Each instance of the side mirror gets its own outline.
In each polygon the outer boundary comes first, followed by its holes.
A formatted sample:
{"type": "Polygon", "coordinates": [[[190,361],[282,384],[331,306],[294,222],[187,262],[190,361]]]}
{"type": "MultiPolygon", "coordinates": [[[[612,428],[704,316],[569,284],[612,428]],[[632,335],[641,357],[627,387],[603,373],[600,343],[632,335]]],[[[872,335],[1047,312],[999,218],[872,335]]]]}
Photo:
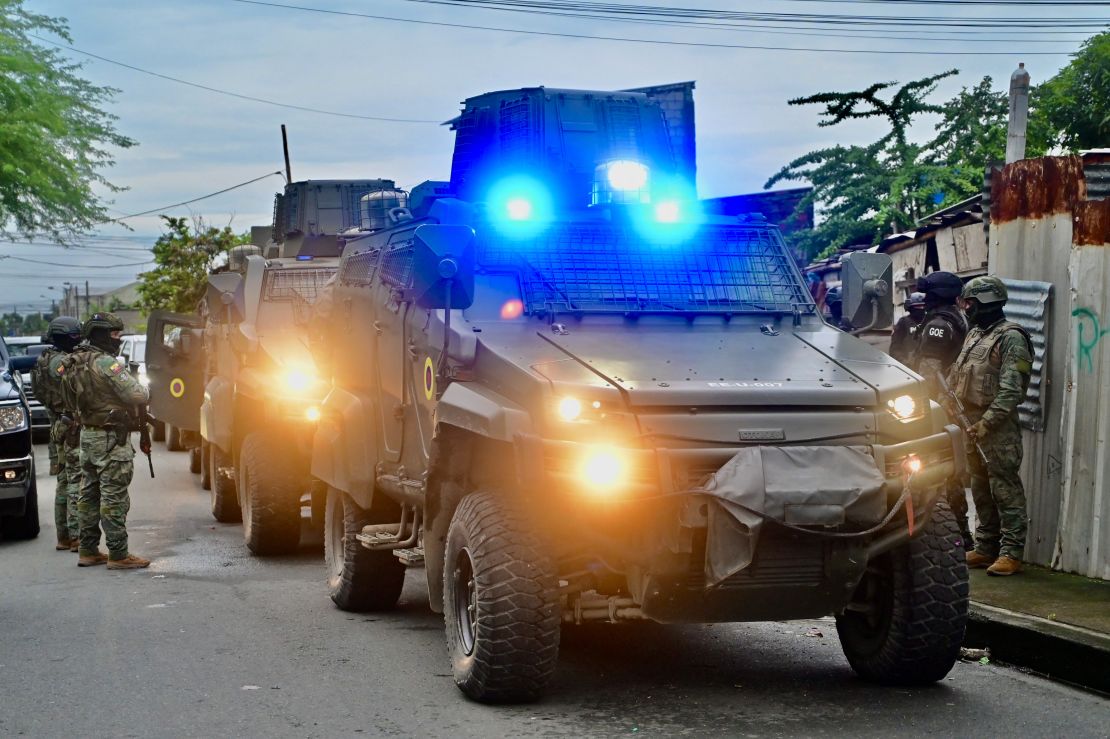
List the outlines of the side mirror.
{"type": "Polygon", "coordinates": [[[470,307],[474,298],[475,235],[473,229],[466,225],[426,224],[418,227],[414,234],[413,275],[412,298],[417,305],[426,309],[457,308],[462,309],[470,307]]]}
{"type": "Polygon", "coordinates": [[[9,367],[10,371],[19,373],[28,372],[34,368],[38,357],[27,355],[22,355],[9,358],[9,367]]]}
{"type": "Polygon", "coordinates": [[[858,332],[889,327],[893,323],[892,260],[888,255],[868,252],[853,252],[841,258],[841,275],[843,318],[858,332]]]}

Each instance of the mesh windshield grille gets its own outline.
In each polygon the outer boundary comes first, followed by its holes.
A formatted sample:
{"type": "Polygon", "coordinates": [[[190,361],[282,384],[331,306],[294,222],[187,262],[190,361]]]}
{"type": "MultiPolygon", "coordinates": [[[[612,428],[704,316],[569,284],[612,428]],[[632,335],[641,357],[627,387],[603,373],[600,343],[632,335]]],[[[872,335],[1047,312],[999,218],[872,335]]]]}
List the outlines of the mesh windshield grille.
{"type": "Polygon", "coordinates": [[[381,279],[389,284],[400,287],[409,287],[411,280],[413,253],[412,242],[392,246],[390,251],[385,254],[381,268],[381,279]]]}
{"type": "Polygon", "coordinates": [[[488,268],[511,268],[519,272],[528,312],[548,310],[604,312],[644,311],[791,311],[795,305],[809,307],[813,302],[790,261],[778,232],[767,228],[733,227],[706,227],[686,243],[670,245],[644,242],[635,232],[603,224],[559,225],[530,240],[506,239],[489,230],[481,241],[480,262],[488,268]]]}
{"type": "Polygon", "coordinates": [[[264,299],[271,302],[294,301],[314,302],[325,284],[335,272],[335,268],[295,268],[270,270],[266,274],[264,289],[264,299]]]}
{"type": "Polygon", "coordinates": [[[340,278],[344,283],[365,286],[372,285],[380,255],[379,249],[350,256],[345,262],[340,278]]]}

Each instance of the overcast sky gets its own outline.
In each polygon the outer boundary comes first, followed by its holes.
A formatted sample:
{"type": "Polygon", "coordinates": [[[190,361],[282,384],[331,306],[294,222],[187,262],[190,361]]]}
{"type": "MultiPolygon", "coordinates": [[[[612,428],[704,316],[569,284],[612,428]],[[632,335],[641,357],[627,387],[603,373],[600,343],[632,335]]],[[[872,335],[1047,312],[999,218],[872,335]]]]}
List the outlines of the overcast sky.
{"type": "MultiPolygon", "coordinates": [[[[359,115],[444,121],[458,113],[460,100],[485,91],[539,85],[573,88],[614,89],[696,80],[699,194],[708,197],[760,190],[768,177],[795,156],[823,145],[871,141],[877,128],[865,122],[818,129],[816,106],[788,107],[786,100],[824,90],[858,89],[879,80],[907,81],[957,66],[961,75],[940,85],[938,101],[990,74],[1001,89],[1020,60],[1025,62],[1036,84],[1064,66],[1083,34],[1055,33],[1008,42],[828,38],[706,29],[695,30],[529,15],[399,0],[275,0],[291,4],[423,20],[571,33],[718,43],[830,48],[956,51],[956,57],[703,48],[550,37],[346,17],[218,0],[25,0],[29,10],[69,18],[74,47],[130,65],[204,85],[288,104],[359,115]],[[970,56],[969,51],[1006,52],[998,56],[970,56]]],[[[285,109],[215,94],[67,52],[85,63],[84,74],[93,81],[120,89],[113,109],[120,131],[140,144],[121,153],[107,177],[128,190],[114,196],[113,215],[135,213],[196,197],[282,168],[279,124],[289,126],[294,179],[390,177],[407,189],[426,179],[448,179],[453,133],[434,123],[377,122],[285,109]]],[[[132,281],[160,229],[156,215],[128,220],[134,231],[106,225],[84,250],[0,244],[0,255],[16,255],[50,264],[0,259],[0,309],[48,306],[65,281],[89,281],[94,291],[132,281]]],[[[992,18],[1000,13],[1098,18],[1106,8],[1000,8],[988,5],[888,5],[816,2],[727,2],[723,0],[652,0],[653,4],[703,8],[992,18]]],[[[277,176],[170,213],[202,215],[217,226],[230,222],[236,231],[271,222],[272,198],[283,182],[277,176]]]]}

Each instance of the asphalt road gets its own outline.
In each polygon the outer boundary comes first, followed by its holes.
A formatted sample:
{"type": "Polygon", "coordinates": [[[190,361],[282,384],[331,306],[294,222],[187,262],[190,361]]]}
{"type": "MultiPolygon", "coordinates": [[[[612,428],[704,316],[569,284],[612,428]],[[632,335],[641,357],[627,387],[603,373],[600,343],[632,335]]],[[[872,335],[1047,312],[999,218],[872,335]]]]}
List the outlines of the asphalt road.
{"type": "MultiPolygon", "coordinates": [[[[209,516],[207,495],[187,469],[187,455],[157,452],[155,481],[137,464],[130,523],[133,551],[156,560],[149,570],[109,572],[102,568],[76,568],[76,555],[53,551],[52,480],[39,475],[43,533],[35,542],[0,542],[0,736],[90,737],[233,736],[301,737],[406,736],[841,736],[1093,737],[1110,735],[1110,700],[1005,667],[960,663],[940,685],[924,689],[882,689],[859,681],[844,661],[831,620],[741,625],[565,629],[559,670],[547,697],[538,704],[494,707],[470,703],[453,687],[440,619],[427,608],[422,570],[411,571],[398,611],[357,617],[335,609],[325,593],[320,547],[306,547],[300,555],[262,560],[247,555],[238,526],[217,524],[209,516]]],[[[40,471],[46,471],[45,449],[39,446],[40,471]]]]}

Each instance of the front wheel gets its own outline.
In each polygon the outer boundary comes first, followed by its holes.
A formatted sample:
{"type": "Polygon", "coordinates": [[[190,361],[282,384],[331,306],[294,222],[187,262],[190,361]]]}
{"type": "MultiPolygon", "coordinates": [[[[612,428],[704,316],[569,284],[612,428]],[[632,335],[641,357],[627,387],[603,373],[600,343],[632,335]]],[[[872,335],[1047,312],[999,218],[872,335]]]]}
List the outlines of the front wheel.
{"type": "Polygon", "coordinates": [[[202,464],[201,451],[199,447],[195,447],[189,450],[190,458],[189,471],[194,474],[200,474],[202,470],[202,464]]]}
{"type": "Polygon", "coordinates": [[[235,523],[241,521],[241,511],[238,501],[234,482],[231,476],[226,474],[226,470],[231,467],[231,458],[215,444],[208,444],[208,465],[211,495],[211,511],[214,518],[218,521],[224,523],[235,523]]]}
{"type": "Polygon", "coordinates": [[[488,493],[476,493],[465,497],[454,513],[448,533],[445,555],[443,602],[447,642],[457,686],[472,699],[491,703],[536,700],[553,675],[558,655],[561,616],[558,597],[558,580],[555,565],[535,534],[526,515],[501,497],[488,493]]]}
{"type": "Polygon", "coordinates": [[[406,568],[391,551],[371,551],[362,546],[355,538],[367,524],[399,522],[399,508],[391,501],[376,494],[371,510],[362,509],[344,492],[328,487],[325,512],[325,556],[330,597],[340,609],[352,612],[362,612],[388,610],[395,606],[402,592],[406,568]]]}
{"type": "Polygon", "coordinates": [[[184,451],[185,448],[182,442],[181,433],[180,429],[169,424],[166,424],[165,437],[165,442],[167,451],[174,452],[184,451]]]}
{"type": "Polygon", "coordinates": [[[275,555],[296,551],[300,538],[300,498],[305,476],[299,470],[286,445],[274,435],[261,432],[251,432],[244,440],[240,456],[239,475],[240,502],[243,516],[245,542],[251,552],[257,555],[275,555]]]}
{"type": "Polygon", "coordinates": [[[201,478],[200,482],[202,490],[210,490],[212,485],[211,467],[209,459],[211,455],[209,442],[201,441],[199,449],[200,449],[201,470],[200,471],[201,478]]]}
{"type": "Polygon", "coordinates": [[[838,633],[844,653],[854,670],[865,679],[888,685],[923,685],[941,680],[951,669],[959,655],[968,616],[968,575],[959,528],[946,502],[938,500],[922,532],[905,544],[881,556],[871,563],[853,598],[852,606],[836,619],[838,633]]]}

